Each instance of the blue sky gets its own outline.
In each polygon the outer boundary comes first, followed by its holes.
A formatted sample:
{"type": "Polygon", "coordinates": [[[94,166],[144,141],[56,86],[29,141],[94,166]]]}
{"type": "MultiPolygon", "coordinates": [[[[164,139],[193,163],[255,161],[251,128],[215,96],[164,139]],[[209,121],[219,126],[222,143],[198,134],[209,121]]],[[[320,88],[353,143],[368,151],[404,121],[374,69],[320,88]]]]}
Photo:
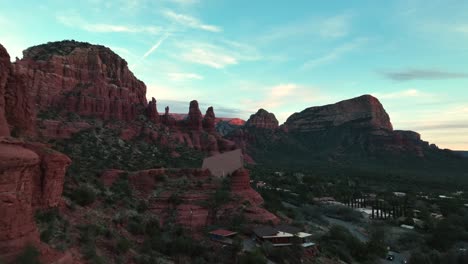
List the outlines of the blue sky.
{"type": "Polygon", "coordinates": [[[160,112],[169,104],[173,112],[187,112],[189,100],[198,99],[203,111],[212,104],[218,116],[246,118],[261,107],[276,114],[281,123],[291,114],[310,106],[322,105],[365,94],[373,94],[382,101],[396,129],[415,130],[421,133],[424,139],[443,147],[455,149],[468,149],[468,18],[468,1],[433,0],[377,1],[316,1],[172,0],[144,0],[22,1],[0,0],[0,42],[9,50],[11,57],[21,57],[21,51],[30,46],[56,40],[73,39],[107,46],[127,60],[133,73],[148,85],[148,98],[156,97],[160,112]]]}

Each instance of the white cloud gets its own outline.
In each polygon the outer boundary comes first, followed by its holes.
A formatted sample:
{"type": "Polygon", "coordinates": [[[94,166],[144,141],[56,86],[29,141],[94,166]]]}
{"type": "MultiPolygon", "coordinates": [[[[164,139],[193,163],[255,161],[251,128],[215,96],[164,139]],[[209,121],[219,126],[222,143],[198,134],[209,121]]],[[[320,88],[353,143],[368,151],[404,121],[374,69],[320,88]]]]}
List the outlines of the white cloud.
{"type": "Polygon", "coordinates": [[[373,93],[374,96],[380,99],[399,99],[403,98],[422,97],[427,97],[432,95],[425,93],[424,93],[416,89],[406,89],[408,90],[396,91],[398,92],[384,93],[373,93]]]}
{"type": "Polygon", "coordinates": [[[237,64],[243,61],[253,61],[258,60],[261,58],[254,48],[247,45],[235,42],[226,41],[222,41],[217,45],[201,42],[189,42],[176,43],[176,45],[180,50],[180,55],[176,55],[181,59],[190,62],[205,65],[217,69],[222,69],[228,66],[237,64]]]}
{"type": "Polygon", "coordinates": [[[72,27],[76,27],[86,31],[93,32],[110,33],[114,32],[115,33],[138,33],[157,34],[161,31],[161,27],[151,26],[145,26],[123,25],[114,24],[98,23],[90,23],[78,16],[72,16],[58,15],[56,18],[58,22],[66,26],[72,27]]]}
{"type": "Polygon", "coordinates": [[[331,38],[336,38],[343,37],[349,34],[352,16],[347,14],[345,15],[340,15],[332,17],[326,19],[322,22],[320,30],[320,34],[324,37],[331,38]]]}
{"type": "Polygon", "coordinates": [[[297,89],[299,87],[295,84],[289,83],[287,84],[282,84],[275,86],[272,88],[271,89],[271,93],[270,95],[275,98],[280,98],[289,95],[297,89]]]}
{"type": "Polygon", "coordinates": [[[335,48],[328,53],[320,57],[306,61],[303,65],[303,69],[307,69],[319,66],[325,64],[329,63],[338,59],[345,54],[354,50],[358,48],[364,44],[367,40],[368,39],[363,38],[357,38],[350,42],[335,48]]]}
{"type": "Polygon", "coordinates": [[[234,65],[238,63],[237,59],[229,55],[214,51],[210,50],[207,50],[199,48],[195,48],[190,51],[182,55],[182,58],[187,61],[200,64],[206,65],[214,68],[219,69],[223,68],[229,65],[234,65]]]}
{"type": "Polygon", "coordinates": [[[171,2],[178,4],[184,5],[188,5],[195,4],[199,2],[198,0],[168,0],[171,2]]]}
{"type": "Polygon", "coordinates": [[[169,80],[176,81],[195,80],[202,80],[205,78],[199,74],[191,73],[173,72],[172,73],[168,73],[169,80]]]}
{"type": "Polygon", "coordinates": [[[176,13],[170,10],[168,10],[163,13],[166,17],[175,22],[184,26],[197,29],[213,32],[220,32],[223,30],[219,27],[214,25],[205,24],[198,19],[194,17],[188,15],[176,13]]]}
{"type": "Polygon", "coordinates": [[[468,24],[463,24],[455,26],[454,30],[457,32],[468,34],[468,24]]]}
{"type": "Polygon", "coordinates": [[[329,17],[310,17],[306,19],[302,19],[297,21],[272,28],[268,31],[258,37],[258,42],[268,44],[274,42],[285,41],[289,43],[294,39],[307,38],[315,38],[319,37],[328,39],[333,38],[340,38],[348,35],[352,27],[352,19],[353,15],[347,13],[329,17]]]}
{"type": "Polygon", "coordinates": [[[147,84],[147,97],[149,98],[154,97],[158,100],[178,100],[187,102],[187,107],[190,100],[203,98],[202,92],[196,89],[178,86],[173,86],[162,83],[156,83],[155,82],[147,84]]]}

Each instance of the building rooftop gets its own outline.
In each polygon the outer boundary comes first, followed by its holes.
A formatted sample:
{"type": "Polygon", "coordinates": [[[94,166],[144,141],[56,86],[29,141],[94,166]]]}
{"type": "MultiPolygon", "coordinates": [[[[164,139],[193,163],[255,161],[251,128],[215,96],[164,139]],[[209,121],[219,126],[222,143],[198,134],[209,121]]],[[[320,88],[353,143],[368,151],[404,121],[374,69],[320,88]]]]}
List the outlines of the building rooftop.
{"type": "Polygon", "coordinates": [[[253,231],[256,235],[262,237],[277,236],[281,236],[290,237],[299,234],[308,234],[306,233],[302,233],[300,229],[299,228],[287,225],[280,225],[275,227],[269,226],[264,226],[255,228],[253,231]]]}
{"type": "Polygon", "coordinates": [[[226,237],[231,236],[237,234],[237,232],[221,229],[216,229],[218,230],[214,230],[210,232],[209,233],[209,234],[221,236],[226,237]]]}

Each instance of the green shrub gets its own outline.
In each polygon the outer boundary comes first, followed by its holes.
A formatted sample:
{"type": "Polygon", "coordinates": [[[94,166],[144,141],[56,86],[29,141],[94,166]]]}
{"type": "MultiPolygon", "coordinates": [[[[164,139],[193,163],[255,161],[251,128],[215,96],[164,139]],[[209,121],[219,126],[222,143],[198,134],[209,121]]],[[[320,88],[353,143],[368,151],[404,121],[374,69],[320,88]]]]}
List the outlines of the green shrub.
{"type": "Polygon", "coordinates": [[[92,204],[96,199],[96,195],[93,189],[90,187],[86,185],[82,185],[77,188],[71,193],[70,197],[73,201],[82,206],[86,206],[92,204]]]}
{"type": "Polygon", "coordinates": [[[117,242],[116,248],[119,254],[120,253],[126,253],[131,247],[131,241],[124,237],[121,237],[117,242]]]}
{"type": "Polygon", "coordinates": [[[22,264],[40,264],[39,257],[40,253],[39,252],[34,246],[30,245],[27,245],[16,259],[15,263],[22,264]]]}

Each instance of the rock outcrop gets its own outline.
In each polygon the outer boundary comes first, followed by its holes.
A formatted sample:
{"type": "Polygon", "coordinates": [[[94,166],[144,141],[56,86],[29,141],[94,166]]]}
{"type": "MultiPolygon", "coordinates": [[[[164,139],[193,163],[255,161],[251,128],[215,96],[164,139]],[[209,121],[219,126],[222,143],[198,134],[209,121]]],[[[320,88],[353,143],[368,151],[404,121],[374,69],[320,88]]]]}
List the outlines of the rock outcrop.
{"type": "Polygon", "coordinates": [[[245,127],[250,127],[268,129],[274,129],[278,128],[278,121],[273,113],[269,113],[269,112],[263,109],[259,109],[256,113],[250,116],[250,117],[245,124],[245,127]]]}
{"type": "Polygon", "coordinates": [[[13,140],[0,139],[0,216],[0,258],[10,262],[27,244],[40,245],[39,235],[34,220],[34,210],[40,208],[48,208],[58,206],[61,200],[65,171],[71,161],[68,157],[39,144],[28,144],[13,140]]]}
{"type": "Polygon", "coordinates": [[[308,132],[323,131],[330,128],[348,125],[357,128],[367,128],[375,130],[393,131],[393,128],[388,115],[381,104],[378,99],[369,95],[359,97],[324,106],[315,107],[311,107],[290,116],[283,126],[290,132],[308,132]]]}
{"type": "Polygon", "coordinates": [[[159,123],[160,119],[159,114],[157,110],[157,107],[156,100],[153,96],[152,99],[148,104],[147,109],[147,113],[148,119],[154,123],[159,123]]]}
{"type": "Polygon", "coordinates": [[[188,125],[188,129],[197,131],[202,130],[202,123],[203,117],[199,108],[198,101],[194,100],[190,102],[189,111],[187,121],[188,125]]]}
{"type": "Polygon", "coordinates": [[[9,55],[0,44],[0,217],[0,259],[10,262],[21,252],[26,245],[31,244],[38,247],[42,255],[53,262],[62,256],[40,242],[39,235],[34,219],[34,210],[56,207],[60,204],[64,181],[65,172],[71,161],[67,156],[53,150],[42,144],[36,143],[26,143],[9,137],[9,124],[4,116],[8,116],[13,122],[15,129],[24,128],[26,132],[31,124],[22,126],[27,119],[19,120],[13,119],[27,114],[29,105],[25,108],[21,103],[12,107],[11,102],[13,98],[17,102],[26,102],[28,97],[24,86],[11,86],[11,83],[21,83],[15,81],[15,77],[10,76],[10,66],[9,55]],[[8,102],[5,104],[5,97],[8,102]]]}
{"type": "Polygon", "coordinates": [[[171,128],[175,127],[176,125],[176,119],[171,115],[169,111],[170,111],[169,106],[166,106],[165,111],[165,113],[161,118],[163,124],[171,128]]]}
{"type": "Polygon", "coordinates": [[[262,208],[264,201],[260,194],[255,191],[250,185],[250,181],[249,170],[242,168],[233,173],[231,177],[231,190],[234,196],[240,197],[239,198],[242,203],[247,202],[250,206],[245,209],[245,214],[247,218],[251,221],[255,221],[265,223],[270,223],[279,224],[279,219],[277,216],[262,208]]]}
{"type": "Polygon", "coordinates": [[[202,122],[204,130],[210,133],[212,133],[216,131],[215,125],[216,119],[213,107],[210,106],[207,110],[202,122]]]}
{"type": "Polygon", "coordinates": [[[32,104],[37,105],[37,111],[45,111],[51,108],[57,108],[63,111],[76,113],[82,116],[88,116],[97,117],[102,119],[133,120],[136,116],[140,108],[146,106],[146,86],[131,73],[127,66],[127,62],[109,49],[103,46],[73,41],[61,41],[36,46],[29,48],[23,52],[23,59],[13,63],[12,75],[21,82],[13,82],[8,86],[17,87],[27,87],[27,93],[34,99],[32,104]]]}
{"type": "MultiPolygon", "coordinates": [[[[175,221],[193,231],[200,230],[208,225],[212,224],[215,219],[221,219],[232,216],[231,213],[235,212],[244,211],[245,215],[249,220],[265,223],[273,222],[278,223],[279,219],[274,215],[262,208],[263,200],[259,194],[250,187],[250,180],[248,171],[243,169],[235,172],[231,177],[231,194],[236,201],[223,205],[216,213],[210,206],[214,192],[220,187],[208,170],[200,169],[152,169],[131,173],[129,179],[131,184],[141,198],[149,201],[149,210],[162,217],[161,220],[166,221],[169,216],[170,209],[178,211],[177,212],[175,221]],[[166,187],[164,192],[155,197],[154,190],[159,186],[165,186],[169,183],[179,182],[183,177],[185,186],[176,186],[177,188],[166,187]],[[249,204],[247,208],[243,208],[245,203],[249,204]]],[[[110,170],[103,173],[101,179],[106,186],[111,186],[114,181],[117,180],[124,171],[116,170],[110,170]]]]}
{"type": "Polygon", "coordinates": [[[9,76],[10,72],[10,57],[4,47],[0,43],[0,137],[9,136],[10,133],[7,121],[5,115],[5,93],[7,80],[9,76]]]}

